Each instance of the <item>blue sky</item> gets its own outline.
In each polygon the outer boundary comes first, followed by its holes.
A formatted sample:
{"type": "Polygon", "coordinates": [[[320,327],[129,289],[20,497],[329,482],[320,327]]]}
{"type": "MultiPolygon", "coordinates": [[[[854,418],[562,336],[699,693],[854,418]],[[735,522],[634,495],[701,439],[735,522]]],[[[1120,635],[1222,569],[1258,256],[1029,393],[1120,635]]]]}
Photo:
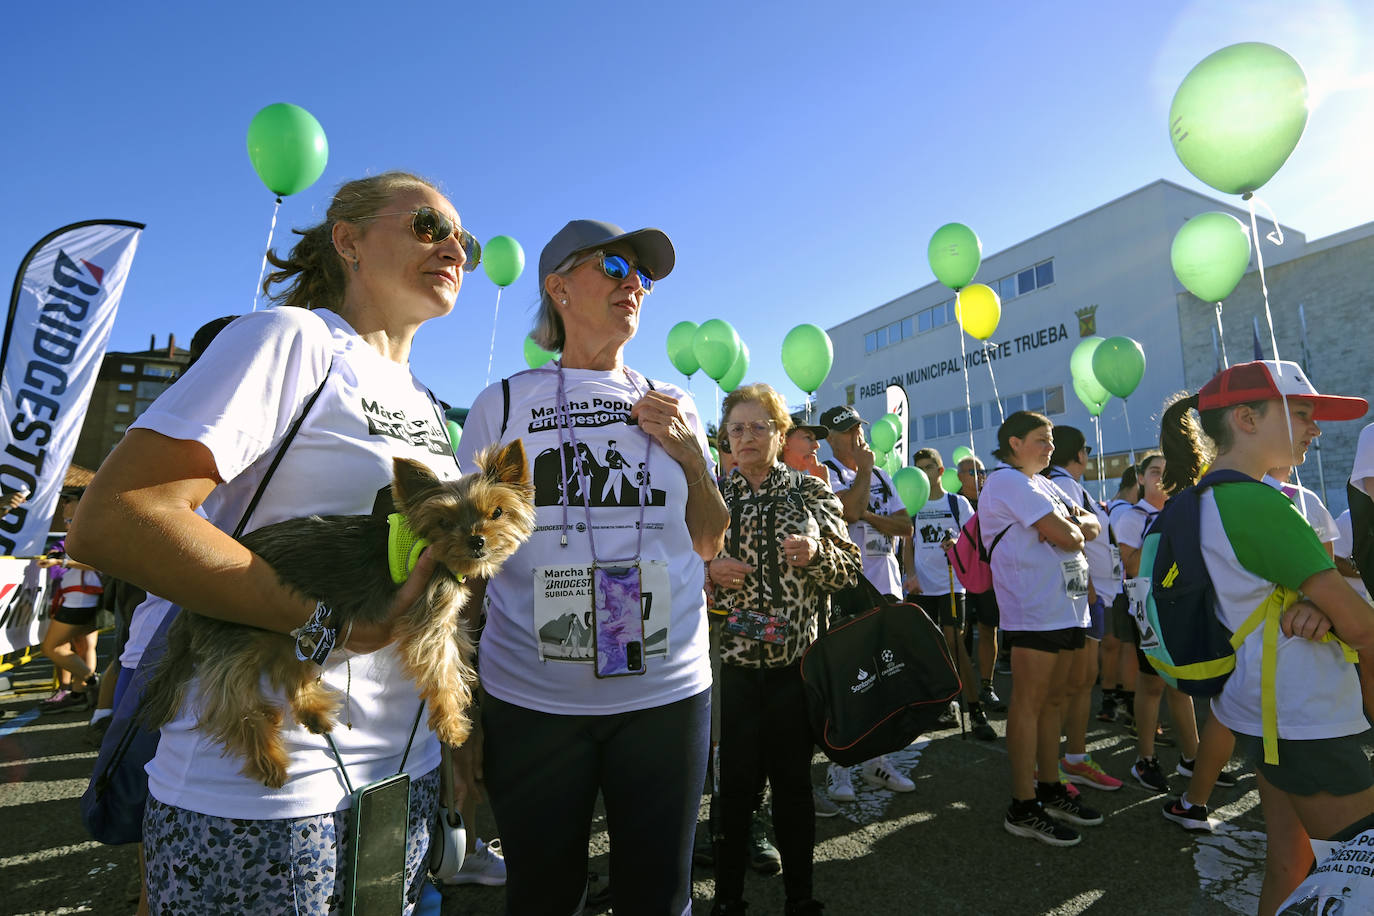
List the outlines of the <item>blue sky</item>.
{"type": "MultiPolygon", "coordinates": [[[[334,186],[365,173],[403,167],[437,179],[478,238],[509,234],[523,243],[530,267],[502,297],[492,378],[524,368],[521,347],[536,299],[535,263],[543,243],[568,219],[586,217],[664,229],[675,240],[679,266],[650,296],[627,362],[653,376],[682,381],[665,356],[665,333],[678,320],[728,319],[754,357],[746,380],[772,382],[794,404],[802,397],[780,368],[781,338],[799,321],[829,326],[933,281],[924,253],[932,230],[952,220],[975,228],[988,255],[1160,177],[1209,192],[1173,156],[1166,125],[1169,100],[1188,69],[1209,53],[1234,41],[1266,40],[1288,50],[1306,68],[1315,103],[1305,136],[1287,164],[1260,194],[1280,219],[1314,239],[1374,218],[1374,9],[1342,0],[1057,5],[884,3],[845,4],[703,2],[675,5],[315,3],[172,4],[137,2],[9,8],[0,72],[6,219],[0,225],[0,264],[11,278],[26,250],[45,233],[70,221],[111,216],[147,222],[112,341],[115,349],[142,349],[152,334],[185,342],[204,320],[250,309],[273,202],[246,158],[245,131],[255,111],[271,102],[290,101],[313,111],[330,137],[330,161],[321,181],[283,204],[276,239],[319,219],[334,186]]],[[[423,328],[412,359],[419,376],[451,404],[468,404],[485,381],[496,289],[480,271],[467,277],[454,315],[423,328]]],[[[699,372],[691,386],[710,417],[715,387],[699,372]]]]}

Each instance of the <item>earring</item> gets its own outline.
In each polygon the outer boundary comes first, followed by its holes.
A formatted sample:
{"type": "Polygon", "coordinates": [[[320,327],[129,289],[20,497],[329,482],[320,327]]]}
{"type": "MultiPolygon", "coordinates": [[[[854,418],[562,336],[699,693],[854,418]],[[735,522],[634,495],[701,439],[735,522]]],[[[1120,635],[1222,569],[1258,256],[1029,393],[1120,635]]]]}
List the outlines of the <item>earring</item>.
{"type": "Polygon", "coordinates": [[[568,304],[568,300],[565,298],[560,300],[561,304],[565,306],[568,304]]]}
{"type": "Polygon", "coordinates": [[[360,264],[360,260],[355,256],[351,263],[352,269],[355,273],[359,270],[360,264]]]}

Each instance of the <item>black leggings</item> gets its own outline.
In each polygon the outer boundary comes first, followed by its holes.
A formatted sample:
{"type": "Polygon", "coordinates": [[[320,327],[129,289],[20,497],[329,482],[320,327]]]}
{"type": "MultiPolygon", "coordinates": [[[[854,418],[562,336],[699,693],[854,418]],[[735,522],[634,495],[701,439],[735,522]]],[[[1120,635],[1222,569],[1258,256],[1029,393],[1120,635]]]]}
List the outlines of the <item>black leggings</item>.
{"type": "Polygon", "coordinates": [[[752,812],[766,777],[772,789],[772,821],[782,864],[786,899],[802,901],[811,898],[815,838],[814,805],[810,775],[813,746],[799,664],[779,669],[753,669],[724,664],[721,669],[719,700],[721,707],[720,772],[720,832],[716,837],[716,900],[742,900],[747,860],[747,840],[752,812]]]}
{"type": "Polygon", "coordinates": [[[611,845],[610,858],[614,909],[618,912],[678,916],[690,913],[691,856],[709,740],[710,690],[667,705],[611,715],[557,715],[525,709],[486,695],[482,702],[486,786],[507,866],[506,913],[563,916],[574,912],[586,889],[590,828],[598,791],[604,800],[611,845]]]}

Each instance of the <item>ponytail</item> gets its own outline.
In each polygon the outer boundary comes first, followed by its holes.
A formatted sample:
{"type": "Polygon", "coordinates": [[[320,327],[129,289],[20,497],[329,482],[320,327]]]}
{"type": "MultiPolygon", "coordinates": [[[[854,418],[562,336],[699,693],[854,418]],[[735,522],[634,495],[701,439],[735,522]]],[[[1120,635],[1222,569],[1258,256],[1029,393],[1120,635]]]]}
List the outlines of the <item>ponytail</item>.
{"type": "Polygon", "coordinates": [[[1197,395],[1180,395],[1175,396],[1166,408],[1161,421],[1161,447],[1166,463],[1161,482],[1166,493],[1174,494],[1195,484],[1200,477],[1204,466],[1210,461],[1213,453],[1211,446],[1194,416],[1198,401],[1197,395]]]}

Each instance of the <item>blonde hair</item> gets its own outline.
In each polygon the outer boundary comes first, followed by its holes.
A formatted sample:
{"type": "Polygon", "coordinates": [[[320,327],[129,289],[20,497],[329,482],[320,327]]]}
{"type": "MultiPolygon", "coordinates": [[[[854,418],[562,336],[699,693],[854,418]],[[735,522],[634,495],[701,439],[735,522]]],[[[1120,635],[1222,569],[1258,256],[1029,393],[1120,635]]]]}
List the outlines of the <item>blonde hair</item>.
{"type": "Polygon", "coordinates": [[[767,383],[756,383],[737,388],[726,396],[722,405],[722,414],[727,420],[735,406],[747,402],[754,402],[760,404],[775,422],[778,433],[785,438],[792,425],[791,417],[787,410],[785,402],[780,394],[767,383]]]}
{"type": "Polygon", "coordinates": [[[263,292],[282,305],[337,310],[343,301],[348,278],[343,259],[334,246],[332,234],[335,223],[365,220],[377,215],[398,191],[418,189],[438,191],[434,184],[416,175],[400,171],[390,171],[344,183],[333,197],[324,221],[310,228],[292,230],[300,239],[284,259],[269,249],[267,259],[278,269],[268,274],[262,285],[263,292]],[[286,282],[286,288],[271,295],[269,287],[286,282]]]}

